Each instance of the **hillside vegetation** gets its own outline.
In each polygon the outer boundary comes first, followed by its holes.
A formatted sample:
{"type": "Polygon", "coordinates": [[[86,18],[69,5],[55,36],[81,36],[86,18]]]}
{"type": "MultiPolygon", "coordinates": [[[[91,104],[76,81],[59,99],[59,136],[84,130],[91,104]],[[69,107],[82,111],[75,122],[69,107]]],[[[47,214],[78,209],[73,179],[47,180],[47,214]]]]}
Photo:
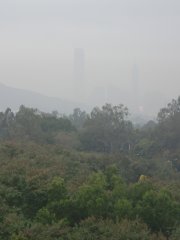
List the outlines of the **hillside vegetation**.
{"type": "Polygon", "coordinates": [[[136,128],[129,118],[128,109],[122,105],[114,106],[107,104],[101,108],[95,107],[90,114],[77,108],[70,116],[62,116],[57,112],[45,113],[38,110],[21,106],[16,114],[9,109],[0,113],[0,176],[0,239],[7,240],[55,240],[90,240],[94,239],[103,240],[109,239],[114,240],[161,240],[165,239],[180,240],[180,97],[176,100],[172,100],[167,107],[160,110],[156,122],[150,121],[140,128],[136,128]]]}

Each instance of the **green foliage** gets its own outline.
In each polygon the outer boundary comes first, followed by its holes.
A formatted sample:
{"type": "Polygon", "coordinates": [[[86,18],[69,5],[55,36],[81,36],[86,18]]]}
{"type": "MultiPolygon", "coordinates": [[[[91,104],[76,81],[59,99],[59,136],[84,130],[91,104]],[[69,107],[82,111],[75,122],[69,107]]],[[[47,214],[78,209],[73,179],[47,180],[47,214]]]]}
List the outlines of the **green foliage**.
{"type": "Polygon", "coordinates": [[[146,138],[145,139],[141,139],[138,143],[139,144],[136,144],[134,149],[135,153],[139,155],[140,156],[142,156],[150,158],[159,151],[160,147],[158,146],[157,142],[146,138]]]}
{"type": "Polygon", "coordinates": [[[152,230],[157,232],[161,231],[165,234],[167,234],[172,231],[174,226],[178,223],[179,223],[180,217],[179,219],[180,213],[180,204],[179,204],[175,201],[174,200],[168,192],[162,190],[158,192],[152,190],[145,193],[141,202],[139,202],[139,206],[137,208],[139,214],[146,223],[150,226],[152,230]]]}
{"type": "Polygon", "coordinates": [[[171,238],[171,240],[179,240],[180,238],[180,227],[177,227],[173,232],[171,238]]]}
{"type": "Polygon", "coordinates": [[[110,104],[105,104],[101,109],[96,107],[92,111],[90,115],[84,124],[84,128],[81,133],[81,141],[84,149],[92,151],[92,150],[96,151],[105,152],[118,152],[124,150],[124,151],[129,149],[129,145],[131,142],[132,133],[133,129],[131,122],[124,119],[128,116],[128,109],[122,105],[114,106],[110,104]]]}
{"type": "Polygon", "coordinates": [[[47,208],[43,207],[45,208],[41,208],[37,213],[36,217],[36,221],[43,224],[52,224],[55,220],[55,216],[52,214],[50,212],[47,208]]]}
{"type": "Polygon", "coordinates": [[[130,186],[128,193],[130,199],[132,199],[135,203],[142,200],[144,195],[148,192],[149,192],[154,189],[154,186],[150,183],[152,182],[146,181],[144,182],[139,182],[134,184],[130,186]]]}
{"type": "Polygon", "coordinates": [[[121,199],[117,201],[114,207],[114,213],[116,217],[117,215],[118,219],[128,218],[131,218],[131,215],[133,215],[133,209],[132,205],[130,201],[126,199],[121,199]]]}
{"type": "Polygon", "coordinates": [[[165,108],[160,110],[157,124],[152,121],[137,130],[128,119],[128,109],[122,105],[114,106],[107,104],[100,108],[94,108],[90,115],[78,109],[74,110],[73,114],[68,117],[61,116],[56,112],[50,113],[43,113],[38,110],[21,106],[16,114],[12,113],[10,109],[0,113],[0,203],[0,239],[7,240],[52,240],[100,239],[124,240],[129,239],[158,240],[167,238],[171,240],[179,239],[180,213],[180,174],[179,169],[180,153],[179,149],[180,99],[174,100],[165,108]],[[147,176],[141,181],[139,180],[141,175],[147,176]]]}
{"type": "Polygon", "coordinates": [[[149,231],[147,226],[144,224],[136,220],[134,221],[123,220],[122,222],[117,222],[115,223],[110,220],[98,220],[94,218],[88,218],[88,219],[80,223],[80,226],[75,228],[72,232],[72,233],[69,234],[68,239],[77,240],[75,239],[89,240],[93,239],[104,240],[110,240],[108,239],[117,240],[147,240],[151,240],[156,239],[149,231]]]}
{"type": "Polygon", "coordinates": [[[162,108],[159,113],[158,116],[158,120],[159,124],[157,130],[159,141],[160,141],[163,148],[172,149],[177,149],[180,145],[180,97],[176,100],[173,99],[171,103],[168,104],[166,108],[162,108]]]}
{"type": "Polygon", "coordinates": [[[80,208],[83,213],[82,215],[83,217],[92,216],[105,216],[107,211],[108,205],[108,197],[105,190],[106,186],[105,176],[101,173],[96,173],[89,179],[89,183],[83,185],[78,192],[77,197],[77,201],[80,208]]]}
{"type": "Polygon", "coordinates": [[[55,177],[49,185],[48,190],[48,201],[57,201],[61,199],[64,199],[65,198],[67,193],[66,190],[65,186],[64,181],[63,179],[59,177],[55,177]]]}
{"type": "Polygon", "coordinates": [[[81,129],[82,128],[84,124],[87,119],[88,116],[86,112],[85,111],[81,111],[81,109],[79,108],[75,108],[73,112],[69,117],[70,120],[73,125],[74,126],[78,129],[81,129]]]}
{"type": "Polygon", "coordinates": [[[65,117],[58,117],[58,114],[43,113],[36,109],[26,107],[22,105],[19,110],[16,114],[12,113],[10,109],[8,109],[3,113],[0,114],[0,138],[4,140],[5,139],[15,139],[27,141],[43,142],[48,143],[53,143],[55,140],[56,134],[62,131],[66,132],[70,132],[75,131],[75,127],[73,127],[70,121],[65,117]]]}
{"type": "MultiPolygon", "coordinates": [[[[64,150],[60,148],[46,145],[28,144],[22,145],[13,143],[12,148],[15,154],[8,154],[8,148],[11,152],[11,143],[0,146],[0,159],[1,163],[0,176],[0,192],[1,206],[0,210],[1,216],[0,220],[2,225],[1,236],[2,239],[53,239],[57,238],[66,239],[84,239],[101,237],[105,239],[111,236],[116,239],[137,238],[141,239],[142,235],[146,240],[146,233],[149,239],[156,239],[148,230],[143,233],[136,233],[131,227],[138,217],[145,224],[154,232],[162,232],[166,235],[170,234],[176,227],[180,223],[179,214],[180,205],[178,195],[174,193],[173,187],[169,188],[172,194],[167,190],[161,190],[161,185],[156,185],[151,179],[140,182],[133,183],[125,182],[120,175],[124,166],[126,174],[134,174],[132,170],[133,160],[120,155],[108,155],[80,153],[64,150]],[[89,228],[82,225],[82,219],[85,223],[89,217],[95,217],[96,228],[101,229],[92,233],[89,228]],[[113,230],[109,229],[106,237],[106,221],[113,230]],[[128,161],[129,170],[123,161],[128,161]],[[126,227],[123,219],[127,219],[126,227]],[[10,220],[11,225],[7,224],[10,220]],[[128,230],[123,230],[127,227],[128,230]]],[[[91,229],[95,229],[94,225],[91,229]]]]}

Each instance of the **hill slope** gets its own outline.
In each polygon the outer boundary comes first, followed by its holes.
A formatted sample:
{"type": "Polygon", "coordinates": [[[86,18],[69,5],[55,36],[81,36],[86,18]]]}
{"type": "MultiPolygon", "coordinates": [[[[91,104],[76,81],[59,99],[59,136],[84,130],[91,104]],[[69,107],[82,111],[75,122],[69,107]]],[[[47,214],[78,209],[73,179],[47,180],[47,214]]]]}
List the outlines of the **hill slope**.
{"type": "Polygon", "coordinates": [[[28,107],[31,107],[40,109],[41,111],[50,112],[54,110],[56,110],[61,113],[68,113],[72,112],[73,109],[77,107],[83,107],[82,104],[72,102],[58,98],[49,97],[35,92],[21,89],[19,89],[7,86],[1,83],[0,84],[0,111],[4,111],[7,107],[9,107],[14,111],[18,110],[19,106],[23,104],[24,105],[28,107]]]}

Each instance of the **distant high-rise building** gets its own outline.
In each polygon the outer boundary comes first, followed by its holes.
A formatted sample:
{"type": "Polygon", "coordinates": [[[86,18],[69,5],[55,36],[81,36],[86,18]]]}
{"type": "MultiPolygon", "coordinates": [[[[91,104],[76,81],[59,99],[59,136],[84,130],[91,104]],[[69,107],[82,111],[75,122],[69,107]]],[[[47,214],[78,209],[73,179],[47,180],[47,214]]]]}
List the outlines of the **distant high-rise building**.
{"type": "Polygon", "coordinates": [[[135,95],[138,95],[139,83],[139,75],[138,68],[136,64],[134,64],[132,72],[132,90],[135,95]]]}
{"type": "Polygon", "coordinates": [[[81,85],[84,83],[85,67],[85,58],[84,49],[82,48],[78,48],[74,49],[74,83],[76,86],[81,85]]]}
{"type": "Polygon", "coordinates": [[[133,101],[134,109],[136,112],[139,108],[139,96],[140,98],[139,93],[139,73],[137,64],[134,64],[132,71],[132,93],[133,101]]]}

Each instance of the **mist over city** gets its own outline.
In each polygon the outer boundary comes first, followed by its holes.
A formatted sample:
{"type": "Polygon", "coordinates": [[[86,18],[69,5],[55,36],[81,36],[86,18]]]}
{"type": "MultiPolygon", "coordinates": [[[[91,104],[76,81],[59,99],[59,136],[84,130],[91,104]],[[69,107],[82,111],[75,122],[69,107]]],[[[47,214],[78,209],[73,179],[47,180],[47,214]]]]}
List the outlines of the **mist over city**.
{"type": "Polygon", "coordinates": [[[180,240],[180,0],[0,0],[0,240],[180,240]]]}
{"type": "Polygon", "coordinates": [[[12,0],[1,0],[0,11],[0,37],[1,41],[0,48],[0,82],[8,86],[37,92],[47,96],[60,98],[67,101],[76,102],[90,108],[95,105],[101,105],[107,102],[115,104],[124,103],[133,113],[155,116],[160,108],[165,106],[173,98],[177,98],[180,87],[180,69],[179,64],[180,46],[180,34],[178,30],[180,23],[180,4],[178,0],[153,0],[149,1],[139,0],[135,1],[131,0],[100,0],[96,1],[90,0],[58,0],[34,0],[30,1],[12,0]],[[78,48],[81,53],[78,57],[78,48]]]}

